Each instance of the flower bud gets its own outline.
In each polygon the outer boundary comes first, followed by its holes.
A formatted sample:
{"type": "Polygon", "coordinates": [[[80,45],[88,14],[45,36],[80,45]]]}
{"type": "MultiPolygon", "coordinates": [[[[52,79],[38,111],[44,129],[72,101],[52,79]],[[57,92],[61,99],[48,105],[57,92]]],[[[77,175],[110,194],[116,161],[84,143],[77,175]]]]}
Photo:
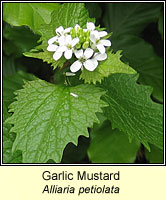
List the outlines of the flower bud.
{"type": "Polygon", "coordinates": [[[75,47],[77,48],[75,49],[80,49],[81,48],[81,44],[79,43],[77,43],[75,47]]]}
{"type": "Polygon", "coordinates": [[[89,41],[85,41],[87,42],[84,42],[82,47],[84,48],[82,49],[87,49],[89,46],[89,41]]]}
{"type": "Polygon", "coordinates": [[[84,38],[85,37],[81,36],[78,38],[80,39],[80,43],[83,43],[84,42],[84,38]]]}
{"type": "Polygon", "coordinates": [[[71,32],[72,38],[75,38],[76,36],[76,34],[75,29],[72,29],[71,32]]]}
{"type": "Polygon", "coordinates": [[[82,37],[84,33],[82,27],[79,31],[79,33],[82,37]]]}

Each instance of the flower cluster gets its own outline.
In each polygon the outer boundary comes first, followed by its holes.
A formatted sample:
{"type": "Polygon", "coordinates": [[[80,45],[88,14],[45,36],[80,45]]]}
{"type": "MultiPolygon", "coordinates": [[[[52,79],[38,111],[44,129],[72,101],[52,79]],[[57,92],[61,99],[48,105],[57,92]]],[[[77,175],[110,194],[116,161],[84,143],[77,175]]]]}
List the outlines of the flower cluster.
{"type": "Polygon", "coordinates": [[[92,71],[93,71],[97,68],[98,64],[98,61],[101,61],[107,59],[106,48],[107,47],[111,46],[111,42],[103,38],[109,34],[105,31],[97,31],[95,25],[91,22],[87,22],[87,25],[86,23],[87,28],[83,29],[77,24],[74,28],[70,27],[69,27],[65,29],[61,26],[59,27],[55,30],[56,34],[57,35],[53,37],[48,40],[48,45],[47,50],[51,52],[54,52],[53,57],[56,61],[60,59],[63,54],[66,59],[71,59],[73,54],[74,54],[77,59],[70,67],[71,72],[76,72],[83,68],[84,66],[87,70],[92,71]]]}

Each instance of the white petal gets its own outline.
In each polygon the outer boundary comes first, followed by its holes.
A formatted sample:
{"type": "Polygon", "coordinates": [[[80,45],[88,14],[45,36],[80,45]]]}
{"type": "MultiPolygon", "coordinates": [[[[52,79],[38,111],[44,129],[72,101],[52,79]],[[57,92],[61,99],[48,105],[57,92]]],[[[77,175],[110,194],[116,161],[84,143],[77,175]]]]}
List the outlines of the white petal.
{"type": "Polygon", "coordinates": [[[84,55],[86,59],[88,59],[92,56],[94,52],[91,48],[87,48],[84,52],[84,55]]]}
{"type": "Polygon", "coordinates": [[[67,35],[65,38],[65,44],[71,44],[72,43],[72,39],[71,35],[67,35]]]}
{"type": "Polygon", "coordinates": [[[67,47],[65,46],[59,46],[56,51],[59,52],[63,52],[67,50],[67,47]]]}
{"type": "Polygon", "coordinates": [[[95,26],[93,22],[87,22],[87,29],[91,31],[95,30],[95,26]]]}
{"type": "Polygon", "coordinates": [[[60,46],[65,44],[65,36],[63,35],[58,38],[58,42],[60,46]]]}
{"type": "Polygon", "coordinates": [[[90,38],[91,42],[96,43],[96,39],[95,35],[91,33],[90,36],[90,38]]]}
{"type": "Polygon", "coordinates": [[[89,30],[87,29],[83,29],[84,32],[87,32],[89,30]]]}
{"type": "Polygon", "coordinates": [[[81,40],[77,37],[73,39],[71,43],[73,48],[74,46],[81,40]]]}
{"type": "Polygon", "coordinates": [[[97,41],[98,40],[100,39],[99,32],[96,30],[92,31],[91,30],[91,35],[92,33],[95,37],[97,41]]]}
{"type": "Polygon", "coordinates": [[[83,64],[86,69],[90,71],[94,71],[94,70],[96,67],[93,61],[89,59],[90,60],[86,60],[83,64]]]}
{"type": "Polygon", "coordinates": [[[62,52],[58,52],[56,51],[53,55],[53,59],[57,61],[58,60],[59,60],[63,53],[62,52]]]}
{"type": "Polygon", "coordinates": [[[92,43],[91,46],[92,49],[96,50],[96,44],[94,43],[92,43]]]}
{"type": "Polygon", "coordinates": [[[64,55],[66,59],[71,59],[72,55],[72,50],[68,50],[66,51],[65,51],[64,55]]]}
{"type": "Polygon", "coordinates": [[[107,54],[106,53],[102,54],[98,53],[93,57],[99,61],[102,61],[106,59],[107,58],[107,54]]]}
{"type": "Polygon", "coordinates": [[[100,40],[100,42],[99,43],[105,46],[111,46],[111,44],[110,40],[100,40]]]}
{"type": "Polygon", "coordinates": [[[71,29],[71,27],[69,27],[65,29],[64,32],[65,33],[69,33],[71,29]]]}
{"type": "Polygon", "coordinates": [[[71,96],[72,94],[72,96],[77,98],[78,96],[78,95],[74,93],[70,93],[71,96]]]}
{"type": "Polygon", "coordinates": [[[76,72],[80,70],[82,66],[82,63],[81,62],[77,60],[77,61],[74,62],[70,67],[71,72],[76,72]]]}
{"type": "Polygon", "coordinates": [[[98,61],[94,58],[90,60],[93,62],[95,69],[98,65],[98,61]]]}
{"type": "Polygon", "coordinates": [[[53,50],[53,52],[57,50],[58,46],[54,44],[50,44],[47,48],[47,50],[52,52],[53,50]]]}
{"type": "Polygon", "coordinates": [[[58,35],[62,35],[64,31],[64,28],[61,26],[57,28],[56,31],[57,36],[58,35]]]}
{"type": "Polygon", "coordinates": [[[108,33],[105,31],[100,31],[99,34],[100,37],[103,37],[107,35],[108,33]]]}
{"type": "Polygon", "coordinates": [[[83,55],[83,50],[82,49],[80,50],[76,50],[74,53],[75,55],[78,59],[82,57],[83,55]]]}
{"type": "Polygon", "coordinates": [[[55,36],[53,37],[48,40],[48,44],[52,44],[58,40],[58,36],[55,36]]]}
{"type": "Polygon", "coordinates": [[[98,50],[99,50],[101,54],[104,54],[105,52],[105,47],[101,44],[97,44],[99,45],[96,45],[98,50]]]}
{"type": "Polygon", "coordinates": [[[80,30],[80,27],[77,23],[75,26],[75,29],[79,28],[80,30]]]}

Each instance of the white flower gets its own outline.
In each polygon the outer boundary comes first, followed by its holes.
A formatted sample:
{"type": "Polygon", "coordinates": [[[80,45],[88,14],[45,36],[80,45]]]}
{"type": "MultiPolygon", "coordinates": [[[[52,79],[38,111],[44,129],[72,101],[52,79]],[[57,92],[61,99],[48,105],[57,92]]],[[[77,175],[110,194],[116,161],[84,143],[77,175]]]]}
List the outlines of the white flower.
{"type": "Polygon", "coordinates": [[[99,38],[106,36],[107,34],[107,32],[106,31],[102,31],[100,32],[96,30],[92,31],[91,31],[90,35],[90,39],[92,43],[91,46],[94,50],[95,49],[97,48],[101,54],[104,54],[105,52],[105,46],[111,46],[111,42],[109,40],[101,39],[99,38]]]}
{"type": "Polygon", "coordinates": [[[94,31],[95,29],[96,28],[94,23],[92,22],[87,22],[86,27],[87,25],[87,29],[83,29],[85,32],[89,30],[90,31],[94,31]]]}
{"type": "MultiPolygon", "coordinates": [[[[53,57],[54,60],[56,61],[60,59],[63,54],[64,56],[67,60],[72,58],[73,51],[78,60],[73,63],[70,67],[71,72],[76,72],[83,68],[84,67],[89,71],[93,71],[97,68],[98,64],[98,62],[107,59],[106,48],[106,47],[111,46],[111,42],[108,40],[102,38],[107,35],[109,34],[105,31],[97,31],[96,28],[95,24],[92,22],[87,22],[86,26],[87,28],[86,29],[82,29],[77,23],[74,28],[69,27],[69,28],[64,29],[61,25],[55,30],[56,34],[57,35],[53,37],[48,40],[48,45],[47,50],[53,52],[54,52],[53,57]],[[74,37],[76,38],[71,38],[74,37]]],[[[71,73],[67,76],[72,76],[76,74],[72,73],[71,73]]]]}
{"type": "Polygon", "coordinates": [[[74,28],[76,32],[80,29],[81,29],[80,25],[76,24],[74,28]]]}
{"type": "Polygon", "coordinates": [[[58,45],[53,44],[49,44],[49,46],[47,48],[48,51],[53,52],[57,50],[58,46],[58,45]]]}
{"type": "Polygon", "coordinates": [[[96,62],[92,62],[94,61],[90,59],[92,56],[94,52],[91,48],[88,48],[83,52],[82,48],[81,50],[76,50],[75,52],[75,56],[79,59],[73,63],[70,67],[71,72],[76,72],[80,70],[84,66],[87,70],[92,71],[97,67],[96,64],[96,62]]]}
{"type": "Polygon", "coordinates": [[[77,37],[73,39],[72,39],[71,35],[65,35],[67,36],[62,36],[58,38],[58,41],[59,45],[56,50],[53,56],[54,60],[56,60],[56,61],[60,59],[64,52],[64,57],[67,59],[71,59],[73,51],[74,51],[74,46],[79,42],[79,38],[77,37]]]}
{"type": "Polygon", "coordinates": [[[91,31],[94,31],[96,27],[95,26],[93,22],[87,22],[86,26],[87,24],[87,29],[91,31]]]}
{"type": "Polygon", "coordinates": [[[53,43],[58,41],[58,36],[55,36],[53,37],[48,40],[48,44],[51,45],[49,44],[53,44],[53,43]]]}
{"type": "Polygon", "coordinates": [[[65,35],[69,33],[70,33],[71,27],[69,27],[65,29],[61,26],[59,27],[55,30],[57,35],[60,36],[65,35]]]}
{"type": "Polygon", "coordinates": [[[77,28],[80,29],[81,28],[80,25],[76,24],[74,28],[77,29],[77,28]]]}
{"type": "Polygon", "coordinates": [[[107,54],[105,53],[103,54],[99,53],[95,53],[91,60],[94,64],[95,69],[94,67],[93,72],[97,67],[98,65],[98,61],[102,61],[106,59],[107,59],[107,54]]]}
{"type": "Polygon", "coordinates": [[[58,36],[55,36],[53,37],[48,40],[48,44],[49,44],[47,48],[47,50],[52,52],[53,50],[53,52],[57,50],[58,47],[59,46],[53,43],[58,41],[58,36]]]}

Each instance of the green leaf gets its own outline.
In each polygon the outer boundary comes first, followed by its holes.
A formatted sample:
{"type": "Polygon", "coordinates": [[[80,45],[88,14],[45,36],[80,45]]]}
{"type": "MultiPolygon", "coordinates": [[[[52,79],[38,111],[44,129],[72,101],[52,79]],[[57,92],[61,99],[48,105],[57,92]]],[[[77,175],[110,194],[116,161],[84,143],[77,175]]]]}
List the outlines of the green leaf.
{"type": "Polygon", "coordinates": [[[43,62],[47,62],[49,65],[50,63],[54,70],[55,68],[56,70],[57,65],[59,68],[62,68],[64,64],[66,61],[67,60],[63,57],[62,57],[57,61],[56,62],[53,58],[53,52],[49,52],[45,50],[41,52],[36,52],[36,54],[34,50],[30,51],[32,52],[27,52],[23,54],[24,56],[29,57],[40,59],[44,60],[43,61],[43,62]]]}
{"type": "Polygon", "coordinates": [[[38,30],[41,24],[46,24],[50,23],[51,19],[51,15],[52,11],[56,10],[57,11],[60,7],[59,3],[3,3],[3,20],[10,24],[14,26],[20,26],[25,25],[32,29],[35,33],[39,33],[39,31],[38,30]]]}
{"type": "Polygon", "coordinates": [[[5,77],[15,74],[17,71],[16,64],[15,66],[14,58],[10,56],[11,57],[3,56],[3,77],[5,77]]]}
{"type": "Polygon", "coordinates": [[[15,57],[13,56],[5,56],[4,54],[3,59],[2,65],[3,69],[3,78],[5,78],[12,75],[16,74],[17,72],[21,73],[18,71],[25,71],[28,69],[23,65],[22,64],[20,59],[15,59],[15,57]]]}
{"type": "Polygon", "coordinates": [[[104,23],[107,28],[108,31],[109,29],[109,32],[113,32],[113,37],[117,37],[121,35],[128,34],[132,34],[136,35],[140,34],[142,30],[146,27],[146,25],[152,22],[156,22],[160,14],[161,5],[163,4],[159,3],[109,3],[108,5],[107,3],[104,19],[104,23]]]}
{"type": "Polygon", "coordinates": [[[101,16],[102,14],[102,10],[100,4],[101,3],[85,3],[85,5],[88,11],[91,18],[95,18],[97,20],[95,21],[100,21],[101,16]]]}
{"type": "Polygon", "coordinates": [[[79,85],[75,87],[70,87],[58,86],[41,80],[27,81],[23,89],[17,91],[17,101],[12,103],[9,111],[14,113],[7,121],[7,122],[15,125],[10,131],[18,133],[13,146],[13,150],[22,150],[23,154],[23,163],[42,163],[46,162],[50,159],[55,160],[55,162],[60,162],[62,157],[63,151],[67,144],[71,142],[77,145],[78,137],[81,135],[88,137],[88,127],[92,127],[94,122],[98,122],[98,118],[96,116],[95,112],[102,112],[101,107],[108,105],[99,98],[105,93],[101,88],[94,87],[93,85],[79,85]]]}
{"type": "Polygon", "coordinates": [[[4,103],[3,105],[3,163],[21,163],[22,159],[22,155],[20,151],[15,151],[17,152],[12,153],[12,146],[15,139],[15,135],[14,133],[10,133],[11,125],[7,123],[4,122],[10,115],[9,114],[7,111],[7,108],[4,103]]]}
{"type": "Polygon", "coordinates": [[[160,149],[153,145],[150,145],[151,151],[150,152],[146,150],[145,152],[146,158],[149,162],[150,163],[154,163],[152,164],[157,163],[163,163],[164,159],[163,161],[164,155],[163,154],[163,150],[160,149]]]}
{"type": "Polygon", "coordinates": [[[4,42],[3,49],[6,55],[11,56],[9,55],[14,55],[17,57],[23,56],[22,55],[23,53],[28,51],[33,48],[37,45],[37,40],[39,40],[39,36],[34,34],[29,28],[25,27],[11,27],[10,25],[6,24],[3,30],[3,34],[4,38],[8,40],[9,41],[4,42]]]}
{"type": "MultiPolygon", "coordinates": [[[[69,164],[74,163],[87,163],[88,159],[87,161],[87,150],[89,143],[89,139],[83,136],[80,136],[78,139],[78,144],[77,146],[72,143],[68,143],[64,150],[63,155],[61,162],[62,163],[66,163],[64,164],[71,163],[69,164]]],[[[50,160],[47,161],[47,163],[55,163],[55,161],[50,159],[50,160]]]]}
{"type": "Polygon", "coordinates": [[[113,46],[114,50],[122,49],[123,51],[123,55],[122,60],[127,61],[128,61],[131,66],[140,74],[139,81],[139,82],[143,84],[152,86],[154,88],[153,92],[153,96],[162,102],[163,102],[163,62],[162,58],[161,58],[155,54],[153,47],[142,39],[136,36],[128,35],[124,35],[124,36],[117,38],[119,39],[114,39],[113,46]]]}
{"type": "Polygon", "coordinates": [[[134,139],[130,144],[126,134],[122,132],[117,129],[112,130],[111,125],[110,123],[106,122],[98,130],[94,130],[92,129],[90,133],[90,145],[88,150],[88,154],[90,159],[93,163],[132,163],[136,160],[136,156],[137,152],[140,147],[140,143],[136,140],[134,139]]]}
{"type": "Polygon", "coordinates": [[[15,90],[21,89],[25,80],[33,80],[34,78],[34,76],[25,72],[21,71],[20,71],[16,73],[15,74],[4,78],[3,81],[3,100],[4,104],[8,107],[8,105],[14,101],[15,93],[14,95],[15,90]]]}
{"type": "Polygon", "coordinates": [[[163,106],[152,101],[150,97],[153,88],[147,86],[139,85],[136,82],[138,78],[138,75],[114,74],[107,79],[103,82],[102,87],[108,91],[106,95],[105,94],[104,99],[109,105],[109,107],[105,108],[105,114],[112,124],[112,128],[117,128],[121,131],[127,133],[129,137],[129,139],[136,138],[142,143],[149,149],[148,143],[154,144],[156,146],[161,149],[163,149],[163,106]]]}
{"type": "Polygon", "coordinates": [[[52,26],[52,31],[55,31],[55,27],[56,28],[60,26],[62,26],[65,28],[69,27],[73,27],[77,24],[84,28],[86,27],[86,22],[90,20],[90,21],[94,21],[94,19],[90,19],[89,16],[88,12],[85,7],[84,3],[76,3],[78,4],[72,3],[63,3],[58,11],[59,12],[53,12],[52,15],[51,23],[49,25],[50,29],[52,26]]]}
{"type": "Polygon", "coordinates": [[[91,72],[87,70],[84,68],[80,76],[80,79],[83,79],[85,83],[92,83],[96,84],[97,81],[101,83],[101,79],[102,80],[105,78],[103,77],[107,77],[111,74],[120,73],[124,73],[133,74],[137,72],[128,65],[122,62],[120,59],[122,55],[121,56],[121,51],[117,51],[115,54],[111,51],[107,53],[108,57],[105,61],[100,62],[98,66],[95,70],[91,72]]]}
{"type": "Polygon", "coordinates": [[[66,61],[67,60],[63,57],[62,56],[60,60],[56,61],[53,58],[53,53],[55,52],[47,52],[48,40],[51,38],[56,35],[55,30],[57,27],[62,26],[65,28],[70,27],[74,27],[78,23],[81,27],[85,27],[87,21],[93,21],[95,20],[89,18],[89,16],[88,12],[85,8],[85,5],[82,3],[65,3],[61,5],[59,10],[53,12],[51,18],[51,22],[48,24],[43,24],[39,30],[40,31],[42,44],[37,47],[35,48],[37,49],[32,49],[32,51],[24,53],[25,56],[30,57],[41,59],[45,62],[46,62],[55,68],[57,67],[57,66],[61,68],[66,61]]]}
{"type": "Polygon", "coordinates": [[[162,41],[163,39],[163,30],[164,24],[163,26],[164,16],[162,12],[161,12],[158,22],[158,29],[161,35],[162,41]]]}
{"type": "MultiPolygon", "coordinates": [[[[85,158],[87,155],[87,149],[89,144],[88,140],[89,142],[88,138],[84,137],[85,136],[80,136],[78,139],[78,145],[76,146],[72,143],[68,143],[68,144],[64,150],[64,151],[61,163],[84,163],[85,158]]],[[[86,161],[87,163],[87,160],[86,161]]]]}
{"type": "Polygon", "coordinates": [[[114,32],[111,38],[112,44],[112,48],[116,51],[122,48],[123,54],[122,60],[128,61],[129,63],[140,75],[139,81],[144,84],[152,86],[154,88],[153,95],[156,98],[161,101],[163,101],[163,80],[162,76],[163,64],[162,60],[155,54],[153,49],[151,45],[147,43],[142,39],[137,36],[142,36],[141,33],[148,24],[159,21],[158,20],[161,12],[161,8],[162,4],[160,3],[111,3],[107,5],[105,14],[104,23],[108,30],[114,32]]]}
{"type": "Polygon", "coordinates": [[[18,151],[12,152],[12,146],[15,139],[15,135],[12,135],[14,134],[9,132],[11,127],[12,126],[8,124],[4,124],[3,127],[3,163],[22,163],[22,155],[21,151],[18,151]]]}

